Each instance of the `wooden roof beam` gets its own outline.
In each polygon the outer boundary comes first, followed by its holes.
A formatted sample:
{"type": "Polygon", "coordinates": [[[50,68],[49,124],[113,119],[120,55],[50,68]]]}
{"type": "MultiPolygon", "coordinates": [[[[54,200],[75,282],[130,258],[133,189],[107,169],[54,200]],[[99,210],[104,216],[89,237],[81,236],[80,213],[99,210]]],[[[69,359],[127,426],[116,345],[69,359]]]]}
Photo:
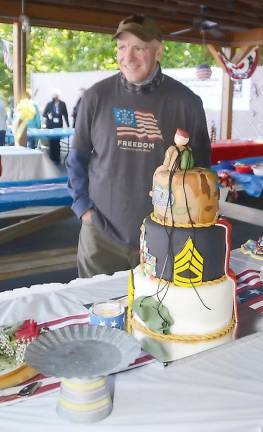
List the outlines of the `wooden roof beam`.
{"type": "Polygon", "coordinates": [[[259,29],[254,29],[243,32],[230,33],[228,41],[230,46],[234,46],[239,47],[245,45],[263,45],[263,28],[257,28],[259,29]]]}

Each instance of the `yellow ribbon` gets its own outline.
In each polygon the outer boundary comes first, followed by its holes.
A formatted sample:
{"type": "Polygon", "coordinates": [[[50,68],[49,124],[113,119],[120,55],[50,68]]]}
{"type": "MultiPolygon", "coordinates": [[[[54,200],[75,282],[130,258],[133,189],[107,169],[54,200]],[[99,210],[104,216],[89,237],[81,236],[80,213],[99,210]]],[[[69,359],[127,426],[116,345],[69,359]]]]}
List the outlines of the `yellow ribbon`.
{"type": "Polygon", "coordinates": [[[30,99],[21,99],[17,106],[17,119],[13,125],[13,132],[15,139],[15,143],[16,145],[20,145],[20,141],[24,132],[26,128],[27,124],[28,121],[33,119],[36,113],[36,111],[35,107],[33,103],[30,99]]]}
{"type": "Polygon", "coordinates": [[[27,121],[32,120],[36,113],[36,111],[35,107],[33,103],[30,99],[21,99],[17,106],[17,110],[19,118],[23,121],[27,121]]]}

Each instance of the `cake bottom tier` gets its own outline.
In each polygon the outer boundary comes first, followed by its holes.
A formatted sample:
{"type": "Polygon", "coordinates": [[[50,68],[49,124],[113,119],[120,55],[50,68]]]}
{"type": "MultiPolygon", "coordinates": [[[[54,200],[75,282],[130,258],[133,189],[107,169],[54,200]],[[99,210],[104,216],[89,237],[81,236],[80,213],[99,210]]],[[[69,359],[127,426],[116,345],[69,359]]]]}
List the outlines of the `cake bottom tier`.
{"type": "Polygon", "coordinates": [[[225,335],[218,338],[212,339],[207,341],[195,342],[179,342],[177,341],[173,342],[171,341],[167,342],[159,341],[148,336],[144,333],[138,330],[133,330],[133,335],[140,343],[144,351],[149,353],[158,360],[162,362],[168,362],[181,359],[207,350],[213,348],[217,347],[226,343],[230,342],[235,339],[235,327],[234,329],[225,335]]]}
{"type": "MultiPolygon", "coordinates": [[[[152,298],[166,307],[172,320],[169,331],[170,335],[178,335],[182,337],[186,336],[186,341],[192,339],[201,340],[212,339],[223,336],[231,330],[234,317],[235,281],[228,277],[222,281],[213,283],[213,282],[193,288],[188,288],[176,286],[170,282],[169,287],[166,282],[155,278],[147,278],[141,271],[139,265],[134,271],[134,301],[139,298],[143,301],[144,298],[152,298]]],[[[147,331],[147,324],[132,310],[132,318],[141,326],[142,334],[144,327],[147,331]]]]}

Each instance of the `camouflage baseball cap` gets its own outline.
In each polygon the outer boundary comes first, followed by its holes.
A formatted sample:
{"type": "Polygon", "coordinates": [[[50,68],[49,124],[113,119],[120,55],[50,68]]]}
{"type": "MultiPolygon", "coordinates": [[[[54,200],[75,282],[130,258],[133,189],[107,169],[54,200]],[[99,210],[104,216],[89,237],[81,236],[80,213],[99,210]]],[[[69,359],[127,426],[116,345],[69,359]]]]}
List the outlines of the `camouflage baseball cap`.
{"type": "Polygon", "coordinates": [[[119,25],[115,34],[114,34],[112,39],[116,38],[123,32],[129,32],[133,34],[142,40],[148,42],[154,39],[161,41],[162,37],[161,31],[156,22],[150,18],[146,16],[142,15],[132,15],[122,20],[119,25]]]}

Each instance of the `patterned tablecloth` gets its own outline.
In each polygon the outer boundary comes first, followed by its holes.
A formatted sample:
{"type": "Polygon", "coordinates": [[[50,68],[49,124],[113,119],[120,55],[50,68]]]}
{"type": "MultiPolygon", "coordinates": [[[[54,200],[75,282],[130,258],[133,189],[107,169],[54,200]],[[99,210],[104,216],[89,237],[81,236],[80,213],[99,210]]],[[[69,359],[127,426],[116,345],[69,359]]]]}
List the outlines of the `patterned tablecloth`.
{"type": "MultiPolygon", "coordinates": [[[[152,362],[145,366],[126,372],[117,374],[114,378],[114,407],[110,416],[97,424],[73,424],[65,422],[56,413],[57,394],[53,386],[58,384],[50,379],[45,381],[43,387],[47,386],[48,391],[44,394],[27,398],[25,402],[9,406],[1,405],[1,431],[6,432],[42,432],[63,430],[63,432],[86,432],[88,427],[89,432],[158,432],[163,429],[168,432],[251,432],[263,430],[262,403],[263,386],[261,357],[263,349],[263,333],[259,332],[177,361],[165,368],[159,362],[152,362]]],[[[103,275],[89,279],[78,279],[67,284],[50,284],[36,285],[29,288],[22,288],[9,292],[0,293],[0,324],[8,324],[23,319],[32,318],[43,324],[48,321],[50,326],[64,325],[65,316],[68,324],[76,320],[86,320],[87,309],[82,305],[110,298],[125,295],[127,291],[127,272],[120,272],[110,277],[103,275]]],[[[237,274],[239,301],[261,312],[263,284],[258,275],[262,263],[247,256],[236,250],[231,254],[231,267],[237,274]]]]}
{"type": "Polygon", "coordinates": [[[68,177],[58,177],[54,178],[37,180],[31,180],[16,182],[0,182],[0,217],[2,212],[29,207],[50,206],[71,206],[72,202],[72,198],[70,197],[67,185],[68,181],[68,177]]]}

